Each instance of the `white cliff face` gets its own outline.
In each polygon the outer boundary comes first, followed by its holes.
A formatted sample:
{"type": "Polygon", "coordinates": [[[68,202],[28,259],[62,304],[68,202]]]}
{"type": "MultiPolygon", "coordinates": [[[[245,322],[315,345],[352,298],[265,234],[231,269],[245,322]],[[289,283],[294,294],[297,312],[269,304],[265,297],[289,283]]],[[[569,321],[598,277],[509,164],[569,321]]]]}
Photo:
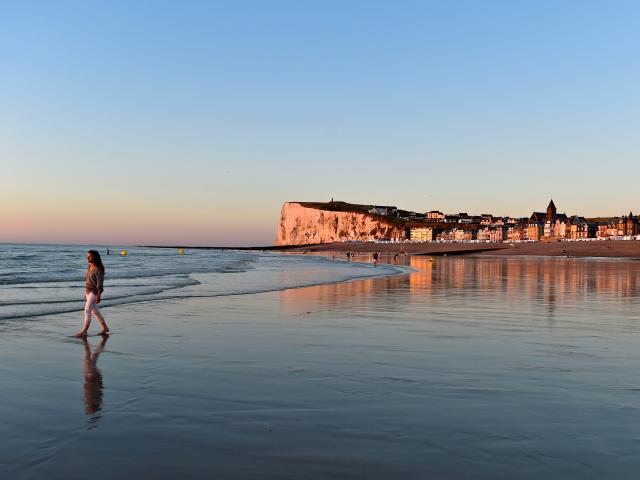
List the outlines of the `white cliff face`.
{"type": "Polygon", "coordinates": [[[350,212],[330,211],[305,207],[298,203],[288,202],[283,204],[276,242],[276,245],[298,245],[337,242],[349,240],[360,241],[366,241],[391,238],[393,233],[399,230],[382,218],[367,214],[350,212]]]}

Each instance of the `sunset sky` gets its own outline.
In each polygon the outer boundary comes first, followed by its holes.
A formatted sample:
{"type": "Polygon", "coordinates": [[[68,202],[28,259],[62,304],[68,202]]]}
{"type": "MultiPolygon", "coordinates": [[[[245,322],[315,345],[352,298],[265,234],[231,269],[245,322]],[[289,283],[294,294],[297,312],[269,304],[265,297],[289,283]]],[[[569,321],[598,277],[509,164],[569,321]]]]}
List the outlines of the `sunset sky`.
{"type": "Polygon", "coordinates": [[[640,28],[640,2],[530,1],[415,1],[272,1],[213,2],[117,1],[2,2],[0,16],[0,242],[127,244],[257,245],[274,243],[281,202],[340,200],[362,203],[390,204],[419,211],[434,209],[522,216],[544,209],[552,196],[560,212],[593,216],[640,211],[640,28]]]}

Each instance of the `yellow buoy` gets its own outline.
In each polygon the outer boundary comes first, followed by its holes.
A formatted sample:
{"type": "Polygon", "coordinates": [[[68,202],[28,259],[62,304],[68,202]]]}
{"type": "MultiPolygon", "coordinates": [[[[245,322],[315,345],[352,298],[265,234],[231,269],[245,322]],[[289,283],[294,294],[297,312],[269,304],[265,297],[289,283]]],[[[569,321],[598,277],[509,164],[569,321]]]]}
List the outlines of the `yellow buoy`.
{"type": "Polygon", "coordinates": [[[183,255],[184,254],[184,250],[185,249],[182,248],[178,249],[178,253],[179,255],[183,255]]]}
{"type": "Polygon", "coordinates": [[[127,250],[121,250],[120,253],[121,256],[127,256],[128,254],[127,250]]]}

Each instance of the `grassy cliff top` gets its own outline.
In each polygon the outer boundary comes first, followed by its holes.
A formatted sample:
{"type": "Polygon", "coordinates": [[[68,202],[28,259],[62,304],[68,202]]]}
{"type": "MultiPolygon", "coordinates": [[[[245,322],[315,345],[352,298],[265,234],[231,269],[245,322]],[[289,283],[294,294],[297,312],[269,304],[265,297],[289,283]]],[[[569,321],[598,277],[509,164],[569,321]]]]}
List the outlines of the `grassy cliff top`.
{"type": "Polygon", "coordinates": [[[304,207],[329,211],[347,212],[362,213],[368,213],[373,206],[369,205],[354,204],[340,201],[335,201],[333,202],[290,202],[293,203],[297,203],[304,207]]]}

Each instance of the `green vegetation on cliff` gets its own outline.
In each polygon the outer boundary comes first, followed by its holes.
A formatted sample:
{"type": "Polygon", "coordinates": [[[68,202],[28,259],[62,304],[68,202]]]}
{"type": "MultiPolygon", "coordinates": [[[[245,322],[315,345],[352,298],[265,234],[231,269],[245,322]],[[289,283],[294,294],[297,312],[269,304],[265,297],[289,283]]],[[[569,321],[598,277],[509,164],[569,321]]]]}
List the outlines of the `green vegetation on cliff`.
{"type": "Polygon", "coordinates": [[[335,201],[333,202],[290,202],[293,203],[297,203],[306,208],[311,208],[321,210],[342,212],[365,213],[369,213],[369,211],[374,205],[368,205],[354,204],[341,201],[335,201]]]}

